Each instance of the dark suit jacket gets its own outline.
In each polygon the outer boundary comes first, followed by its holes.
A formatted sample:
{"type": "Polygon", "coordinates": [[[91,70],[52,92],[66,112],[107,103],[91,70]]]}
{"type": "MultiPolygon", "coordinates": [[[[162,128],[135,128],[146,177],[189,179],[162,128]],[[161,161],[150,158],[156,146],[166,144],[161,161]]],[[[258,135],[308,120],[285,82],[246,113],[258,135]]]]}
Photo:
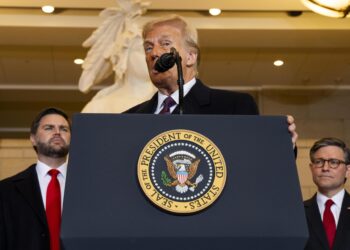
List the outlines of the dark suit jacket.
{"type": "MultiPolygon", "coordinates": [[[[258,109],[254,99],[249,94],[230,91],[214,89],[205,86],[198,78],[195,84],[184,98],[183,109],[183,114],[224,114],[247,115],[258,115],[258,109]]],[[[154,113],[157,106],[158,97],[156,93],[150,100],[140,104],[124,112],[125,113],[154,113]]],[[[179,107],[177,107],[173,113],[179,113],[179,107]]]]}
{"type": "Polygon", "coordinates": [[[0,184],[0,250],[50,250],[49,239],[49,234],[44,206],[42,199],[37,175],[34,164],[27,169],[14,176],[1,181],[0,184]]]}
{"type": "MultiPolygon", "coordinates": [[[[309,233],[309,238],[306,245],[305,250],[329,250],[329,248],[327,240],[326,235],[322,222],[316,199],[316,194],[312,198],[304,202],[305,211],[308,225],[309,233]]],[[[337,227],[334,245],[332,250],[350,250],[350,197],[349,193],[345,192],[339,219],[337,227]]]]}
{"type": "MultiPolygon", "coordinates": [[[[205,85],[198,79],[196,79],[196,83],[184,98],[183,103],[183,114],[215,114],[222,115],[220,114],[235,115],[258,115],[259,113],[257,106],[252,96],[246,93],[215,89],[210,88],[205,85]]],[[[122,113],[142,113],[151,114],[155,112],[158,102],[158,94],[156,93],[151,99],[133,107],[122,113]]],[[[173,112],[173,114],[179,114],[179,107],[177,106],[173,112]]],[[[294,147],[294,154],[297,158],[297,147],[294,147]]]]}

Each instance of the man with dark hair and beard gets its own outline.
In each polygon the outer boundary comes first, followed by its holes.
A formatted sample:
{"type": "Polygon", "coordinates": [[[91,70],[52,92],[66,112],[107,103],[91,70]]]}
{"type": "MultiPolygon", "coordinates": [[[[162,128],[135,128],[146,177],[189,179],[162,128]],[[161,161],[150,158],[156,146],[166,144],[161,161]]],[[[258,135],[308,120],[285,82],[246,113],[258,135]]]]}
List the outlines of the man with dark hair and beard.
{"type": "Polygon", "coordinates": [[[71,126],[67,115],[63,111],[56,108],[47,108],[39,113],[33,120],[30,133],[30,140],[36,153],[38,158],[37,162],[25,170],[15,175],[0,182],[0,250],[60,250],[60,234],[61,215],[63,200],[67,167],[67,158],[71,136],[71,126]]]}

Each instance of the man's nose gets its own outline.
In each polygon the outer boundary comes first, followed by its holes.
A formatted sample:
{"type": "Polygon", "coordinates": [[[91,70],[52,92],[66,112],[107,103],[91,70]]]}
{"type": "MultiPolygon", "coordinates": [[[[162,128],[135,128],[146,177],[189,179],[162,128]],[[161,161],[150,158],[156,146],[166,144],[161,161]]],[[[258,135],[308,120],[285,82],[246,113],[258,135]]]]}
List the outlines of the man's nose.
{"type": "Polygon", "coordinates": [[[54,133],[56,134],[60,134],[61,131],[59,127],[54,127],[54,133]]]}
{"type": "Polygon", "coordinates": [[[157,60],[162,54],[166,52],[166,51],[159,46],[154,46],[154,48],[152,50],[151,55],[153,60],[157,60]]]}
{"type": "Polygon", "coordinates": [[[327,170],[327,172],[330,168],[329,163],[329,161],[325,161],[323,166],[322,169],[323,170],[327,170]]]}

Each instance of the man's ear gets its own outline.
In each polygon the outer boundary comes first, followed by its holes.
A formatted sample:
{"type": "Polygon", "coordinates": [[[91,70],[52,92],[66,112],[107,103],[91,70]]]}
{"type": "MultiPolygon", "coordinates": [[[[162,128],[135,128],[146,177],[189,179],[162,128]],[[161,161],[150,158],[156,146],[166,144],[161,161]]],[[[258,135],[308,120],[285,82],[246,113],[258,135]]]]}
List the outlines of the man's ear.
{"type": "Polygon", "coordinates": [[[186,66],[189,67],[190,67],[196,64],[197,62],[197,56],[199,55],[192,50],[188,50],[186,54],[186,66]]]}
{"type": "Polygon", "coordinates": [[[347,167],[346,172],[345,176],[348,180],[350,176],[350,164],[348,165],[346,165],[346,169],[347,167]]]}
{"type": "Polygon", "coordinates": [[[36,146],[35,135],[31,134],[30,136],[30,140],[33,146],[36,146]]]}
{"type": "Polygon", "coordinates": [[[312,164],[312,163],[309,163],[309,167],[311,171],[313,167],[312,164]]]}

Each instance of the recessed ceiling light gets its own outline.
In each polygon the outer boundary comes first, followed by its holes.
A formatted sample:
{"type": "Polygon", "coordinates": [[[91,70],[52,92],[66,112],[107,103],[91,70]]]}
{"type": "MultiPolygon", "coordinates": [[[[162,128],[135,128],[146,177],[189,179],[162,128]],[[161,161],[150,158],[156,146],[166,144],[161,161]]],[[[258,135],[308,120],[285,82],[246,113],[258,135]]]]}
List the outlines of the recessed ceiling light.
{"type": "Polygon", "coordinates": [[[209,9],[209,13],[213,16],[216,16],[221,14],[221,9],[217,8],[213,8],[209,9]]]}
{"type": "Polygon", "coordinates": [[[273,64],[278,67],[283,65],[284,63],[284,61],[280,60],[275,60],[273,64]]]}
{"type": "Polygon", "coordinates": [[[78,58],[74,60],[74,63],[79,65],[84,63],[84,60],[79,58],[78,58]]]}
{"type": "Polygon", "coordinates": [[[54,12],[55,8],[53,6],[47,5],[46,6],[42,6],[42,10],[44,13],[48,13],[49,14],[54,12]]]}

